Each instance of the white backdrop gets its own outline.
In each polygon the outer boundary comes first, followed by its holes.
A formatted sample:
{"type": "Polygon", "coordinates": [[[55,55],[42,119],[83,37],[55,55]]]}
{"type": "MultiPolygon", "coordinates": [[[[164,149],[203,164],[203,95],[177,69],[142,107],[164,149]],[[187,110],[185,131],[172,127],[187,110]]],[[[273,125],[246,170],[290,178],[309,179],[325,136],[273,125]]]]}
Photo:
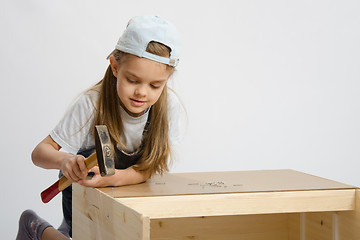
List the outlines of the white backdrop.
{"type": "Polygon", "coordinates": [[[83,90],[101,79],[108,64],[104,57],[111,51],[129,19],[134,15],[156,14],[169,20],[177,26],[183,37],[183,52],[177,74],[171,82],[183,101],[188,113],[189,122],[186,136],[178,152],[177,158],[172,168],[172,172],[217,171],[266,169],[293,169],[354,185],[360,186],[359,170],[360,118],[360,47],[360,2],[355,0],[327,0],[289,1],[284,0],[210,1],[206,0],[190,1],[116,1],[72,0],[56,1],[34,0],[2,0],[0,11],[0,42],[1,158],[1,239],[15,239],[18,219],[23,210],[30,208],[56,226],[61,222],[60,195],[47,205],[41,203],[39,193],[57,179],[57,171],[37,168],[31,163],[30,154],[37,143],[42,140],[57,123],[76,96],[83,90]]]}

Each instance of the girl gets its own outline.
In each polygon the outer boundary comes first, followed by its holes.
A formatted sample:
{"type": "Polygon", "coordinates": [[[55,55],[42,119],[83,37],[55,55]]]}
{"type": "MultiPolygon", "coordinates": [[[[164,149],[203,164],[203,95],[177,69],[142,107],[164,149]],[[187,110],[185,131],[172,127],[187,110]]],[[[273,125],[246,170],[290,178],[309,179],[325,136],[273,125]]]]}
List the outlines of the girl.
{"type": "MultiPolygon", "coordinates": [[[[144,182],[155,173],[161,174],[168,171],[168,160],[170,152],[170,146],[179,141],[180,137],[182,108],[175,94],[167,88],[167,81],[173,73],[178,62],[180,47],[179,35],[173,25],[156,16],[143,16],[133,18],[118,41],[115,49],[108,57],[110,63],[104,77],[101,81],[84,93],[80,97],[52,132],[37,145],[32,154],[32,159],[35,165],[48,169],[60,169],[60,174],[65,176],[72,181],[88,187],[120,186],[144,182]],[[111,136],[111,140],[115,147],[115,175],[108,177],[101,177],[97,166],[89,171],[96,174],[89,180],[84,179],[88,173],[84,161],[95,149],[93,135],[95,125],[106,125],[111,136]]],[[[17,239],[60,239],[71,236],[72,217],[71,206],[71,186],[63,191],[63,209],[65,221],[60,228],[60,232],[56,230],[32,211],[25,211],[20,219],[20,226],[17,239]]]]}

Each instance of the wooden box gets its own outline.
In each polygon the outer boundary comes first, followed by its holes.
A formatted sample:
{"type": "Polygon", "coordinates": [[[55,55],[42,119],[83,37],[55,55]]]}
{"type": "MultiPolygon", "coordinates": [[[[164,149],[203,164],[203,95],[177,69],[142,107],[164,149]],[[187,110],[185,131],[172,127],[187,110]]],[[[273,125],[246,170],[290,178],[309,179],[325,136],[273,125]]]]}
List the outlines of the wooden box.
{"type": "Polygon", "coordinates": [[[145,183],[130,186],[101,188],[86,188],[74,183],[73,200],[73,240],[92,239],[106,240],[121,239],[128,240],[149,239],[153,240],[176,239],[236,240],[240,239],[249,240],[360,240],[360,190],[356,187],[329,180],[292,170],[266,170],[260,171],[213,172],[201,173],[173,173],[162,176],[155,176],[145,183]]]}

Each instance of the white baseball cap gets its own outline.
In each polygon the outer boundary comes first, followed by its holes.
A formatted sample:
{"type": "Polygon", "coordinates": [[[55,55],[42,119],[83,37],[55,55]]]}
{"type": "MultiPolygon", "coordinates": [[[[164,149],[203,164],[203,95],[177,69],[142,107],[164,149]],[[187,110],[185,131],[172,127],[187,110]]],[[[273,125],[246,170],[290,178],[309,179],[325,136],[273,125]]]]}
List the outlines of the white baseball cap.
{"type": "Polygon", "coordinates": [[[119,39],[115,47],[117,49],[123,52],[129,53],[137,56],[146,58],[175,67],[179,61],[179,56],[181,48],[181,44],[180,35],[176,29],[174,25],[163,19],[157,16],[138,16],[131,19],[128,24],[125,30],[119,39]],[[148,45],[151,41],[159,42],[159,43],[163,44],[171,49],[169,58],[160,56],[147,52],[146,49],[148,45]]]}

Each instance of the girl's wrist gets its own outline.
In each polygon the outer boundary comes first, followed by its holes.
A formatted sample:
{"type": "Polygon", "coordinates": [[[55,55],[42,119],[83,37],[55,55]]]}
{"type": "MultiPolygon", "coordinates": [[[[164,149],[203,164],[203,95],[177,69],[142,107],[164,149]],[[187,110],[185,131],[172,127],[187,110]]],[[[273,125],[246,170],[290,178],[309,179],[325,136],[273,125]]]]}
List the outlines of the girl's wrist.
{"type": "Polygon", "coordinates": [[[122,186],[124,185],[122,179],[123,181],[122,177],[123,177],[122,171],[125,171],[123,170],[115,169],[115,174],[111,176],[107,177],[103,177],[106,178],[106,182],[107,186],[113,186],[115,187],[122,186]]]}

